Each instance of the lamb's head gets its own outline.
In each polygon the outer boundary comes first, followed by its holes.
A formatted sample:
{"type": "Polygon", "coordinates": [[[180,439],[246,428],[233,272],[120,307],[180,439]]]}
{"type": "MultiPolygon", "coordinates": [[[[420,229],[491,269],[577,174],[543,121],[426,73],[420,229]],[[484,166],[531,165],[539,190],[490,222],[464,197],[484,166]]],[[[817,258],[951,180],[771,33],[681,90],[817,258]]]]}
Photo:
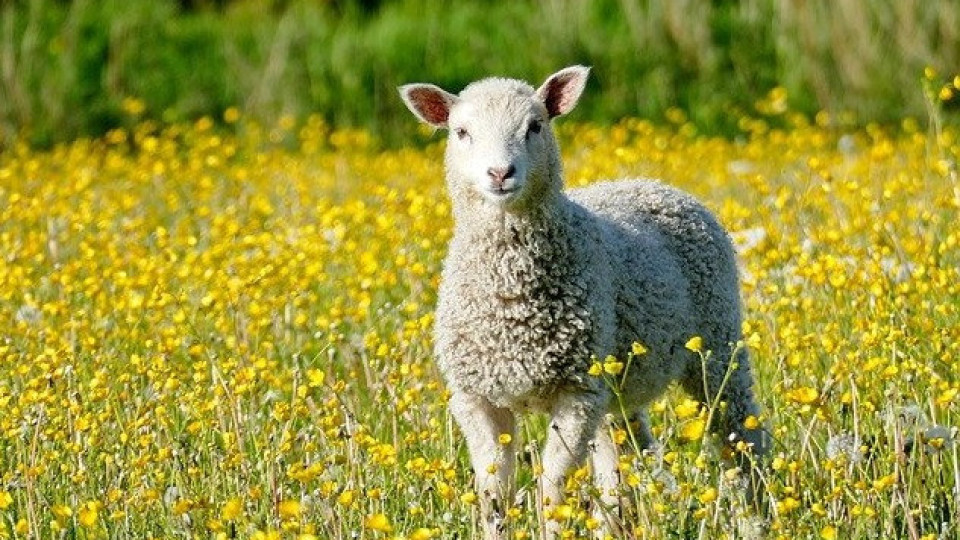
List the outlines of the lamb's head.
{"type": "Polygon", "coordinates": [[[561,190],[562,179],[558,149],[550,124],[552,118],[565,114],[574,108],[584,88],[589,72],[587,67],[573,65],[552,75],[537,89],[519,80],[492,78],[474,82],[456,96],[432,84],[411,84],[400,87],[400,93],[409,109],[422,121],[434,127],[449,130],[446,158],[447,175],[451,190],[475,200],[511,211],[519,211],[537,204],[547,194],[561,190]]]}

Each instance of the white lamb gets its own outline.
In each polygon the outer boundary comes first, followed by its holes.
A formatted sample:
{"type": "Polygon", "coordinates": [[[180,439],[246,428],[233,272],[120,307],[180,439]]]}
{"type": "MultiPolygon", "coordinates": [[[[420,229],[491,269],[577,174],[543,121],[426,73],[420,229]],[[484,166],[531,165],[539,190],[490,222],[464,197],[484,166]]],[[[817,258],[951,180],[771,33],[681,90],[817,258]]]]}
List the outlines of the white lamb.
{"type": "MultiPolygon", "coordinates": [[[[410,84],[399,88],[406,105],[422,122],[451,131],[446,151],[446,177],[456,225],[444,267],[436,316],[435,341],[437,362],[452,392],[449,407],[466,438],[480,496],[485,539],[499,539],[504,535],[503,511],[514,486],[516,413],[539,409],[552,415],[542,456],[541,503],[548,509],[562,501],[566,472],[590,454],[600,498],[597,516],[609,516],[619,501],[617,455],[605,416],[612,411],[612,392],[601,378],[587,374],[593,359],[625,358],[635,341],[649,349],[630,364],[622,390],[644,446],[652,444],[645,407],[677,379],[695,397],[709,403],[718,396],[727,404],[713,428],[730,441],[745,441],[760,455],[768,446],[762,429],[746,429],[744,420],[758,413],[747,354],[735,345],[741,339],[741,311],[735,254],[727,234],[708,210],[687,194],[653,181],[635,180],[602,183],[564,193],[561,159],[549,120],[573,110],[584,88],[590,68],[575,65],[553,74],[536,90],[522,81],[492,77],[470,84],[457,96],[430,84],[410,84]],[[701,336],[708,361],[684,347],[692,336],[701,336]]],[[[555,536],[560,525],[548,520],[548,535],[555,536]]],[[[610,517],[600,534],[617,526],[610,517]]]]}

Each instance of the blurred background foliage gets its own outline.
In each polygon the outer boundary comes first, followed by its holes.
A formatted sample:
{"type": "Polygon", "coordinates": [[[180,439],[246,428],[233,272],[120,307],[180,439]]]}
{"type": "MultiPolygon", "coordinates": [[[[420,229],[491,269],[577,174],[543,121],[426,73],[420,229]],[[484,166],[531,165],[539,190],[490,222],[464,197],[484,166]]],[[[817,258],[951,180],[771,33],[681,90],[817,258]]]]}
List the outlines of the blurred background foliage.
{"type": "Polygon", "coordinates": [[[626,116],[689,122],[704,133],[736,135],[745,116],[780,118],[787,109],[811,115],[825,109],[852,123],[895,122],[906,116],[928,117],[921,78],[925,67],[934,92],[960,67],[960,0],[517,0],[497,3],[472,0],[270,0],[75,0],[0,0],[0,146],[19,137],[41,146],[81,136],[94,135],[147,118],[171,123],[208,115],[219,120],[231,106],[261,123],[318,114],[334,126],[366,128],[390,145],[410,138],[410,121],[395,91],[400,83],[428,80],[456,92],[470,81],[492,73],[537,82],[556,69],[576,62],[594,66],[592,88],[575,117],[608,124],[626,116]]]}

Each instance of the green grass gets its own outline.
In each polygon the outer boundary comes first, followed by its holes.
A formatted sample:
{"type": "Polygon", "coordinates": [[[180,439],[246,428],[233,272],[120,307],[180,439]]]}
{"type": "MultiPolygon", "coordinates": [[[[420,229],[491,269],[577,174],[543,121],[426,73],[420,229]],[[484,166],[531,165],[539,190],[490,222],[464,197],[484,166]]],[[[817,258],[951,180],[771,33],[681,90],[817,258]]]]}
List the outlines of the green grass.
{"type": "Polygon", "coordinates": [[[9,144],[19,133],[41,146],[83,135],[96,135],[129,122],[122,111],[125,97],[143,100],[145,117],[171,122],[209,116],[219,119],[226,108],[235,107],[268,124],[287,114],[302,118],[317,112],[335,125],[364,127],[391,145],[403,139],[404,116],[394,88],[406,82],[429,80],[456,92],[470,81],[492,73],[537,81],[565,65],[582,63],[594,66],[594,99],[582,105],[578,118],[608,124],[624,117],[667,118],[674,107],[686,112],[700,131],[730,135],[741,134],[739,119],[762,108],[772,88],[783,87],[790,108],[811,116],[820,110],[846,113],[852,123],[891,122],[907,116],[925,117],[917,82],[926,65],[947,72],[960,64],[959,5],[945,0],[913,3],[841,1],[798,3],[770,0],[744,2],[567,0],[503,2],[401,0],[394,2],[275,2],[239,1],[187,9],[172,1],[79,0],[71,3],[37,0],[0,5],[0,144],[9,144]]]}

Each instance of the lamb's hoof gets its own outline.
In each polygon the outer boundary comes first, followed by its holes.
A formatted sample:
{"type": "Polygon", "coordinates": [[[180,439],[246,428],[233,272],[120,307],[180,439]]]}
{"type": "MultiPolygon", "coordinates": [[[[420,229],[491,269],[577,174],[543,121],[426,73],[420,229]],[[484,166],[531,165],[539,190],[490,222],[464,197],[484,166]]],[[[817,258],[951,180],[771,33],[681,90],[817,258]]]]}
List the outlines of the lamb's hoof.
{"type": "Polygon", "coordinates": [[[503,514],[498,510],[494,510],[486,517],[484,525],[484,540],[504,540],[506,537],[506,523],[503,514]]]}
{"type": "Polygon", "coordinates": [[[759,540],[767,538],[769,534],[769,523],[764,518],[754,515],[746,515],[738,519],[736,527],[737,531],[736,537],[746,540],[759,540]]]}

